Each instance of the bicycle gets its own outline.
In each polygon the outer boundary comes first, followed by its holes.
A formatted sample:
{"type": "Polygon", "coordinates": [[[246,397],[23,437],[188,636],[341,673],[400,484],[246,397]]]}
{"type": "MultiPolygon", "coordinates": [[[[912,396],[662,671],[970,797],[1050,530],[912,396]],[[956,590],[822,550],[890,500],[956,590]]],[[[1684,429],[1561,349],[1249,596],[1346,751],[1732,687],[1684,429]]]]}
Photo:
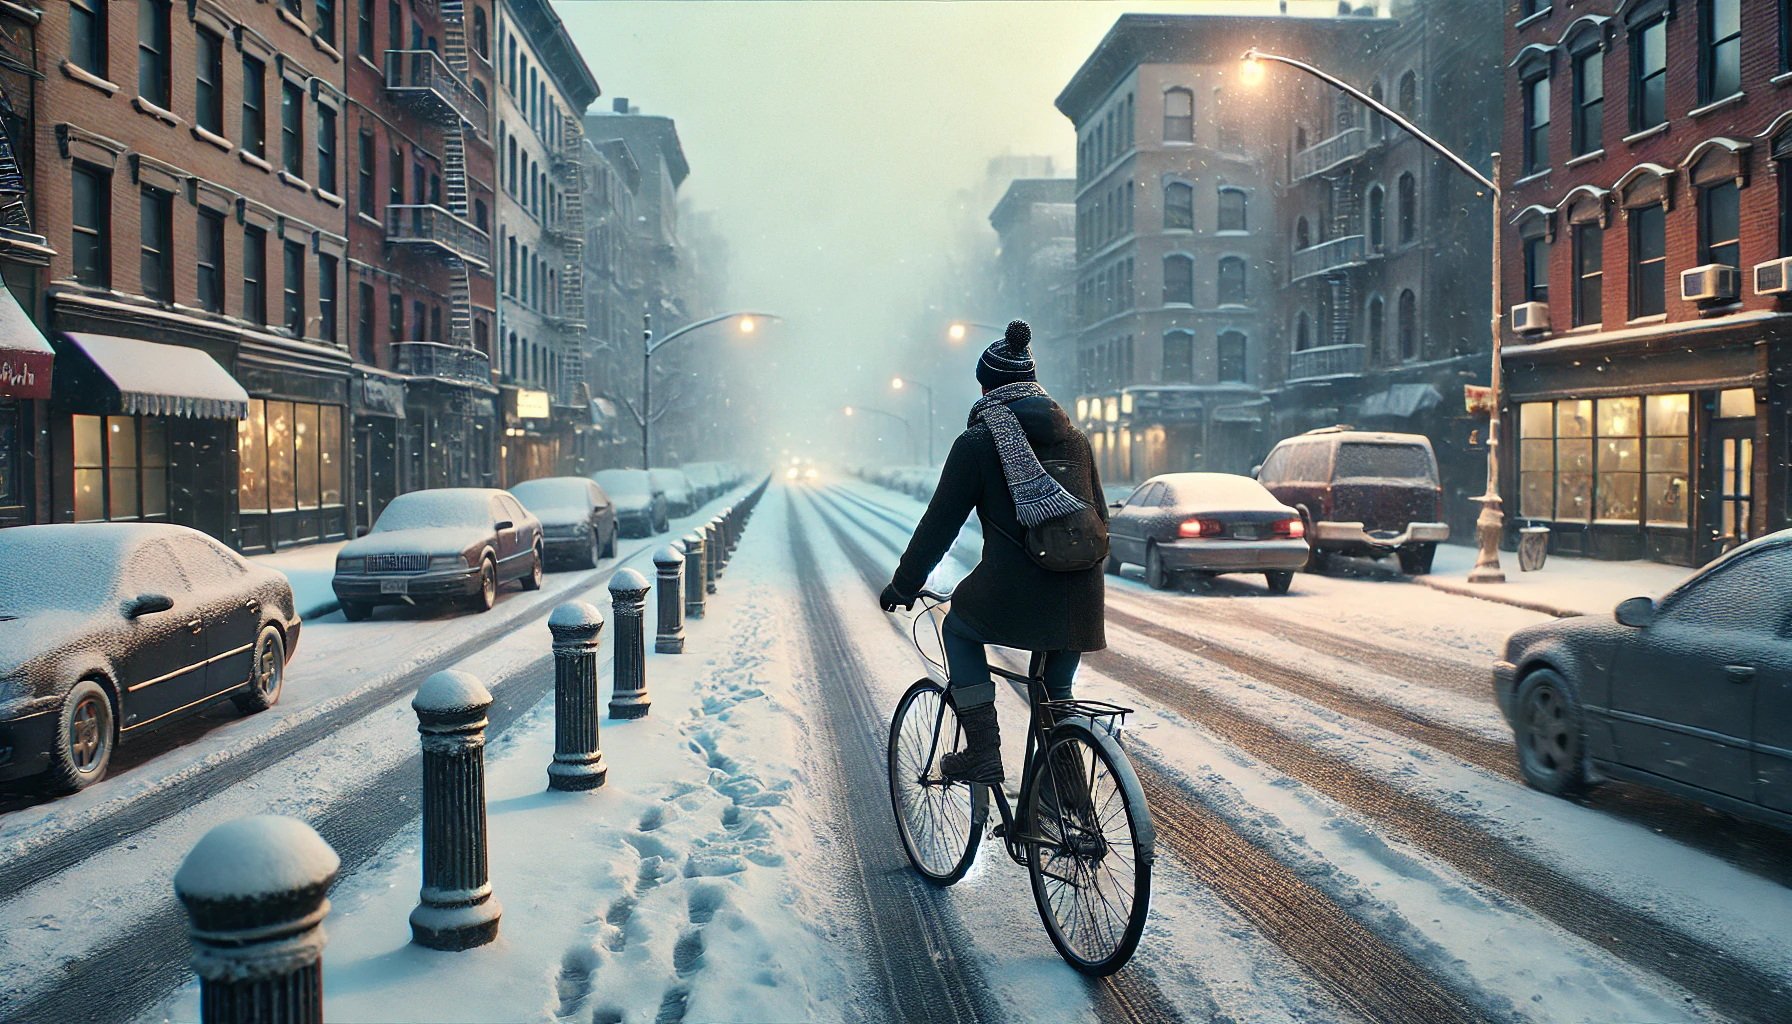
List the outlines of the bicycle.
{"type": "MultiPolygon", "coordinates": [[[[1136,951],[1148,913],[1155,836],[1145,796],[1119,739],[1120,727],[1133,709],[1103,701],[1045,699],[1041,654],[1035,652],[1025,675],[991,664],[993,674],[1027,687],[1030,712],[1020,788],[1012,806],[1002,787],[945,780],[938,759],[958,747],[962,735],[947,687],[930,675],[914,683],[899,701],[891,725],[888,762],[892,806],[905,852],[918,874],[935,885],[948,886],[962,878],[974,861],[988,822],[991,793],[1001,820],[990,834],[1003,839],[1009,858],[1027,869],[1042,922],[1060,956],[1082,973],[1104,977],[1120,969],[1136,951]]],[[[950,595],[925,590],[910,635],[925,661],[943,676],[947,668],[921,644],[920,622],[929,618],[938,632],[936,612],[950,601],[950,595]]]]}

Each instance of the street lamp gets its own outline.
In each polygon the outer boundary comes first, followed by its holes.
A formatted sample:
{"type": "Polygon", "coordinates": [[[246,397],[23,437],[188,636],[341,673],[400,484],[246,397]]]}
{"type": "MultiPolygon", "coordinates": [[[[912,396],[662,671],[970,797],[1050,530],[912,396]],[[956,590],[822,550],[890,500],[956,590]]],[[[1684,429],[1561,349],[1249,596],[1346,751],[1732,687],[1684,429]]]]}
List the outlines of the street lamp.
{"type": "Polygon", "coordinates": [[[891,385],[893,390],[899,391],[910,385],[923,389],[927,396],[927,457],[929,466],[934,464],[934,391],[930,386],[922,382],[897,376],[892,379],[891,385]]]}
{"type": "Polygon", "coordinates": [[[1471,583],[1496,583],[1506,581],[1499,559],[1499,544],[1503,534],[1503,508],[1498,489],[1502,375],[1500,212],[1502,208],[1500,185],[1500,153],[1491,153],[1491,175],[1483,175],[1479,170],[1413,124],[1410,120],[1364,92],[1303,61],[1251,47],[1243,56],[1242,80],[1254,85],[1264,77],[1266,62],[1277,62],[1304,72],[1353,97],[1418,140],[1486,189],[1492,198],[1491,345],[1490,400],[1486,493],[1475,500],[1483,506],[1476,523],[1479,547],[1476,564],[1467,577],[1471,583]]]}
{"type": "Polygon", "coordinates": [[[947,332],[949,340],[956,342],[962,342],[967,337],[969,328],[976,328],[1001,333],[1006,328],[979,322],[967,320],[958,320],[951,323],[948,328],[947,332]]]}
{"type": "Polygon", "coordinates": [[[737,328],[743,334],[752,334],[757,328],[756,319],[776,320],[781,318],[772,313],[736,311],[714,316],[690,323],[656,339],[653,332],[650,313],[643,313],[643,371],[641,405],[634,413],[642,432],[643,470],[650,468],[650,438],[652,422],[656,419],[651,410],[651,358],[661,348],[698,329],[733,319],[739,318],[737,328]]]}
{"type": "Polygon", "coordinates": [[[915,457],[915,447],[912,425],[909,420],[895,413],[872,407],[847,405],[842,410],[844,415],[850,418],[862,414],[881,416],[894,420],[902,425],[907,439],[911,458],[915,457]]]}

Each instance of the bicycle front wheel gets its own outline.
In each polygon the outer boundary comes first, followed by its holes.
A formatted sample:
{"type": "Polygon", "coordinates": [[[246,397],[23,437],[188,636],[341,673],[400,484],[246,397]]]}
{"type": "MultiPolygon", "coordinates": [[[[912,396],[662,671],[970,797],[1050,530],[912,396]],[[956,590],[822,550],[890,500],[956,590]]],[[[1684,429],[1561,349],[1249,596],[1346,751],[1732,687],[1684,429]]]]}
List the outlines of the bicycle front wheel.
{"type": "Polygon", "coordinates": [[[1028,800],[1029,833],[1027,865],[1042,922],[1061,956],[1079,971],[1099,977],[1114,973],[1130,959],[1139,943],[1148,913],[1155,833],[1141,788],[1127,758],[1112,737],[1085,718],[1061,721],[1050,732],[1028,800]]]}
{"type": "Polygon", "coordinates": [[[938,760],[956,747],[960,732],[955,712],[940,684],[925,678],[911,686],[899,702],[892,721],[888,752],[888,771],[892,807],[906,855],[918,873],[935,885],[951,885],[962,877],[975,858],[987,813],[986,796],[979,785],[945,781],[938,760]]]}

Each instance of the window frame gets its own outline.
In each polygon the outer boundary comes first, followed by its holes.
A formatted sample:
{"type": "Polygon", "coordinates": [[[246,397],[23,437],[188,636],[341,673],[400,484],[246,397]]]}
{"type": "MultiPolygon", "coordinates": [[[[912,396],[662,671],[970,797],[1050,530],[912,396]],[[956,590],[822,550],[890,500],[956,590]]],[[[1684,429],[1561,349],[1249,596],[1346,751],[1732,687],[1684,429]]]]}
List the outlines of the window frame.
{"type": "Polygon", "coordinates": [[[1249,380],[1249,338],[1245,332],[1234,329],[1220,331],[1216,339],[1216,381],[1221,384],[1232,383],[1246,384],[1249,380]],[[1228,341],[1236,341],[1236,353],[1228,353],[1228,341]],[[1228,373],[1229,362],[1236,366],[1236,373],[1228,373]]]}
{"type": "Polygon", "coordinates": [[[146,102],[164,110],[172,108],[172,61],[171,0],[138,0],[138,72],[137,95],[146,102]]]}
{"type": "Polygon", "coordinates": [[[243,282],[242,305],[244,319],[262,326],[268,326],[267,285],[267,250],[268,230],[253,224],[244,224],[243,229],[243,251],[239,265],[243,282]]]}
{"type": "Polygon", "coordinates": [[[1418,215],[1417,184],[1416,177],[1409,172],[1403,171],[1397,180],[1397,237],[1399,245],[1410,245],[1416,240],[1418,215]]]}
{"type": "Polygon", "coordinates": [[[195,249],[196,269],[196,289],[195,302],[201,309],[215,313],[223,313],[225,307],[224,248],[225,214],[205,207],[199,207],[196,212],[195,249]],[[216,247],[208,254],[207,248],[216,247]]]}
{"type": "Polygon", "coordinates": [[[1667,15],[1664,11],[1639,22],[1629,30],[1629,122],[1632,135],[1653,129],[1668,121],[1667,102],[1667,72],[1670,62],[1667,57],[1667,15]],[[1660,66],[1652,70],[1645,69],[1643,59],[1651,32],[1660,32],[1662,59],[1660,66]],[[1647,104],[1659,101],[1660,115],[1650,119],[1647,104]],[[1652,99],[1651,90],[1656,81],[1660,82],[1659,96],[1652,99]]]}
{"type": "Polygon", "coordinates": [[[113,173],[111,169],[76,160],[71,166],[71,269],[76,280],[86,286],[105,289],[110,288],[112,279],[111,228],[111,192],[113,173]],[[80,207],[81,189],[75,182],[84,179],[90,183],[93,206],[85,218],[80,207]],[[94,257],[90,260],[82,260],[80,255],[84,250],[94,257]],[[86,264],[91,264],[91,275],[83,272],[86,264]],[[91,239],[83,245],[82,238],[91,239]]]}
{"type": "Polygon", "coordinates": [[[1627,209],[1628,235],[1627,253],[1630,319],[1635,320],[1665,314],[1666,307],[1666,203],[1659,202],[1627,209]],[[1659,223],[1659,254],[1645,258],[1640,255],[1645,216],[1659,223]],[[1639,285],[1645,268],[1654,266],[1661,277],[1657,303],[1647,304],[1643,301],[1647,296],[1639,285]]]}
{"type": "Polygon", "coordinates": [[[175,297],[173,239],[173,195],[168,191],[147,184],[139,186],[140,212],[140,260],[139,295],[161,302],[172,303],[175,297]],[[158,224],[152,226],[149,212],[155,208],[158,224]],[[157,237],[148,237],[153,229],[157,237]]]}
{"type": "Polygon", "coordinates": [[[1163,184],[1163,228],[1167,231],[1192,231],[1195,226],[1195,217],[1194,188],[1193,184],[1180,179],[1170,179],[1163,184]],[[1178,201],[1172,197],[1178,197],[1184,201],[1178,201]]]}
{"type": "Polygon", "coordinates": [[[1742,270],[1740,257],[1741,211],[1741,188],[1733,178],[1726,178],[1696,188],[1697,213],[1697,248],[1699,265],[1722,264],[1742,270]],[[1728,204],[1729,225],[1714,224],[1714,219],[1724,211],[1719,208],[1719,203],[1728,204]],[[1715,239],[1713,234],[1727,227],[1729,236],[1715,239]]]}
{"type": "Polygon", "coordinates": [[[1194,125],[1195,111],[1193,90],[1183,86],[1171,86],[1164,89],[1162,95],[1163,112],[1162,133],[1164,143],[1192,144],[1194,140],[1194,125]],[[1187,114],[1173,114],[1171,105],[1173,97],[1179,100],[1186,100],[1187,114]]]}
{"type": "Polygon", "coordinates": [[[266,158],[266,62],[248,53],[242,56],[243,87],[240,104],[241,118],[241,145],[243,152],[262,159],[266,158]]]}
{"type": "Polygon", "coordinates": [[[1249,194],[1245,189],[1235,186],[1220,186],[1217,192],[1216,230],[1223,232],[1234,232],[1242,234],[1249,232],[1249,194]],[[1235,221],[1235,225],[1229,226],[1229,219],[1235,221]]]}
{"type": "Polygon", "coordinates": [[[109,0],[69,0],[70,12],[70,49],[68,57],[71,64],[103,80],[109,78],[109,0]],[[86,24],[86,53],[76,51],[77,37],[76,23],[79,18],[86,24]]]}
{"type": "Polygon", "coordinates": [[[1594,44],[1573,55],[1570,60],[1572,85],[1571,153],[1577,157],[1603,150],[1603,107],[1605,98],[1603,48],[1594,44]],[[1597,98],[1589,98],[1588,83],[1598,84],[1597,98]],[[1588,74],[1588,63],[1598,61],[1598,75],[1588,74]]]}
{"type": "Polygon", "coordinates": [[[304,166],[305,146],[304,85],[281,77],[281,170],[299,180],[305,180],[304,166]]]}
{"type": "Polygon", "coordinates": [[[1527,176],[1549,170],[1550,99],[1552,77],[1545,71],[1533,74],[1523,80],[1522,127],[1523,134],[1522,173],[1527,176]]]}
{"type": "Polygon", "coordinates": [[[1174,252],[1163,255],[1161,269],[1163,280],[1163,305],[1194,306],[1194,258],[1191,254],[1183,252],[1174,252]],[[1178,265],[1180,275],[1185,268],[1187,276],[1177,278],[1175,282],[1179,285],[1186,282],[1186,295],[1181,287],[1176,288],[1173,296],[1171,267],[1173,263],[1178,265]]]}
{"type": "Polygon", "coordinates": [[[1161,380],[1167,384],[1191,384],[1195,382],[1195,331],[1185,328],[1173,328],[1164,332],[1161,339],[1162,359],[1161,380]],[[1177,358],[1172,360],[1173,352],[1177,358]]]}
{"type": "Polygon", "coordinates": [[[283,257],[282,312],[282,325],[294,338],[304,338],[307,321],[306,290],[306,248],[303,242],[283,238],[281,245],[283,257]]]}
{"type": "Polygon", "coordinates": [[[1604,227],[1596,220],[1570,225],[1574,286],[1571,304],[1571,325],[1577,327],[1598,325],[1603,322],[1604,227]],[[1593,239],[1599,252],[1595,268],[1588,269],[1587,239],[1593,239]]]}
{"type": "Polygon", "coordinates": [[[1743,36],[1742,25],[1741,0],[1698,0],[1698,96],[1701,107],[1742,93],[1741,49],[1743,36]],[[1736,19],[1735,29],[1721,36],[1717,34],[1721,29],[1714,21],[1719,3],[1732,4],[1736,19]],[[1726,90],[1720,76],[1727,68],[1732,87],[1726,90]]]}
{"type": "Polygon", "coordinates": [[[1248,305],[1250,298],[1248,263],[1243,257],[1231,254],[1221,255],[1216,264],[1216,305],[1248,305]]]}

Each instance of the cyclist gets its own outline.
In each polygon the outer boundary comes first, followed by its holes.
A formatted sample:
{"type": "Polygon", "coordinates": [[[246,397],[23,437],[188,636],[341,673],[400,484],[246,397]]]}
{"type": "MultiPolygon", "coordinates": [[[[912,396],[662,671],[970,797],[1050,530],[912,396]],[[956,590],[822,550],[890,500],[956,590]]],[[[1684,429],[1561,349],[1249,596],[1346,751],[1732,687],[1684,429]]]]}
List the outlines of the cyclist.
{"type": "Polygon", "coordinates": [[[953,704],[965,734],[965,747],[940,759],[944,775],[958,781],[994,784],[1002,781],[1001,749],[986,644],[1044,653],[1044,680],[1050,699],[1068,699],[1082,652],[1104,649],[1104,578],[1101,566],[1062,572],[1039,565],[1020,541],[1030,527],[1056,517],[1096,510],[1105,523],[1107,510],[1088,440],[1037,382],[1029,325],[1017,319],[982,353],[975,371],[984,396],[972,406],[966,430],[954,442],[929,505],[879,602],[884,611],[910,607],[974,508],[985,534],[980,562],[958,586],[941,630],[953,704]],[[1041,462],[1070,463],[1061,483],[1041,462]]]}

